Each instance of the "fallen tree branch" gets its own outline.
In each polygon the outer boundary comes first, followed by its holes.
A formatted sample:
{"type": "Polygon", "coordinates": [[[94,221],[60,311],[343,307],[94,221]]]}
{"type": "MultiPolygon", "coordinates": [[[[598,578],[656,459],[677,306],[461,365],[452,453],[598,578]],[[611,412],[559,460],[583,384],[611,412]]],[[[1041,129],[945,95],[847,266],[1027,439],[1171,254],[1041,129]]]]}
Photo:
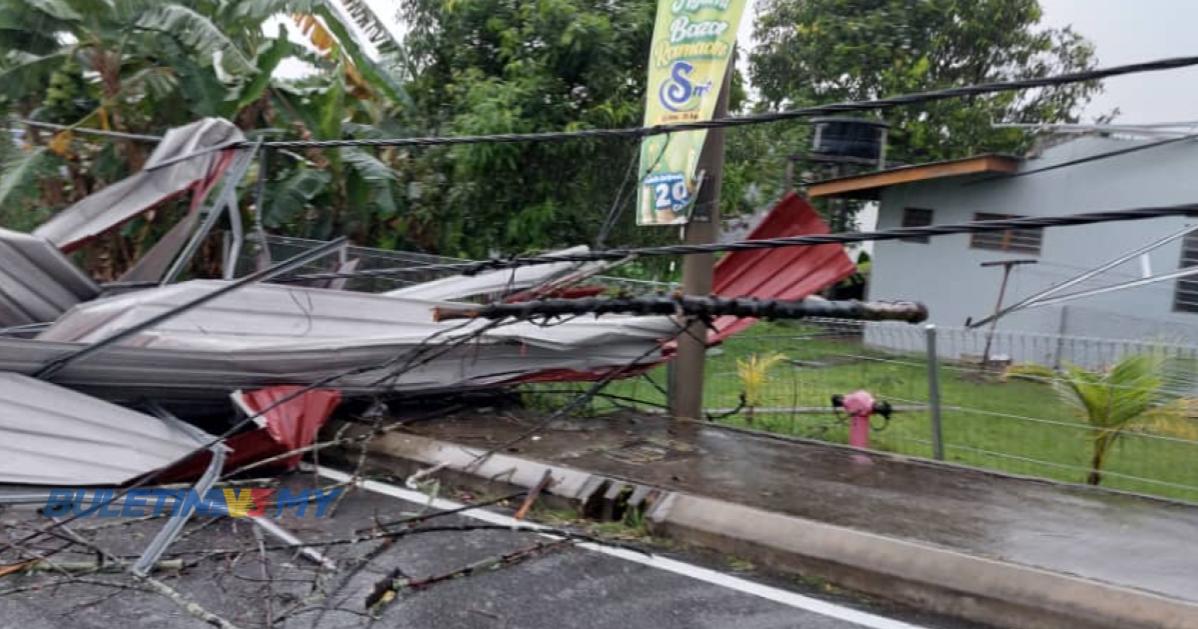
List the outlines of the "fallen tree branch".
{"type": "Polygon", "coordinates": [[[517,520],[523,520],[542,492],[551,487],[554,483],[551,470],[546,469],[541,480],[529,491],[522,504],[513,516],[517,520]]]}
{"type": "MultiPolygon", "coordinates": [[[[108,562],[101,559],[89,561],[66,561],[36,560],[24,563],[18,570],[4,573],[24,573],[56,571],[62,573],[87,573],[124,572],[124,565],[108,562]]],[[[184,569],[184,563],[181,559],[160,560],[151,567],[155,570],[160,571],[170,570],[177,571],[184,569]]]]}
{"type": "Polygon", "coordinates": [[[405,576],[399,568],[395,569],[382,581],[375,584],[374,588],[365,601],[366,609],[376,616],[379,611],[405,591],[423,589],[444,581],[470,576],[483,570],[492,571],[512,566],[547,551],[574,544],[573,540],[563,539],[547,542],[539,542],[531,546],[497,556],[484,559],[446,573],[419,579],[411,579],[405,576]]]}
{"type": "MultiPolygon", "coordinates": [[[[389,531],[332,540],[305,542],[301,544],[290,544],[267,546],[267,550],[292,550],[303,547],[329,547],[351,545],[379,539],[395,539],[425,534],[452,532],[501,531],[512,533],[531,533],[628,550],[650,556],[651,552],[636,546],[553,527],[534,525],[465,524],[434,526],[396,531],[389,531]]],[[[168,553],[173,557],[187,555],[202,555],[212,557],[241,554],[257,550],[254,548],[227,548],[223,549],[193,550],[168,553]]]]}
{"type": "MultiPolygon", "coordinates": [[[[204,622],[222,629],[240,629],[237,625],[195,603],[173,588],[161,581],[151,576],[140,576],[129,573],[138,582],[144,584],[157,593],[167,598],[183,609],[188,614],[204,622]]],[[[54,519],[61,531],[72,538],[79,544],[96,552],[107,561],[117,564],[126,570],[129,570],[129,563],[113,555],[101,547],[81,537],[65,524],[62,520],[54,519]]]]}

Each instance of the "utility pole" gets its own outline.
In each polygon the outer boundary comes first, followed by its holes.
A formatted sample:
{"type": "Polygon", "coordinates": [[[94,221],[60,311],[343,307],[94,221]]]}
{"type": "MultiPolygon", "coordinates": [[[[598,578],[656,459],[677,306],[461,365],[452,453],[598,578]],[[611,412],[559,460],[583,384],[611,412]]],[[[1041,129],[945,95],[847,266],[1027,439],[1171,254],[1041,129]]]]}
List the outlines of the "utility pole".
{"type": "Polygon", "coordinates": [[[1001,310],[1010,274],[1013,267],[1023,265],[1035,264],[1039,261],[1032,259],[1018,259],[1016,260],[1002,260],[981,263],[981,267],[986,268],[998,266],[1003,266],[1003,274],[993,318],[988,331],[981,364],[982,370],[989,366],[990,360],[990,352],[994,335],[1001,310]]]}
{"type": "MultiPolygon", "coordinates": [[[[703,322],[695,321],[678,338],[678,352],[671,371],[669,410],[674,418],[698,420],[702,418],[707,329],[703,322]]],[[[724,156],[725,134],[723,127],[709,130],[697,167],[703,176],[692,213],[692,221],[686,225],[684,243],[689,244],[706,244],[716,242],[720,226],[719,202],[721,193],[724,156]]],[[[687,295],[707,296],[713,288],[714,253],[686,255],[683,260],[683,293],[687,295]]],[[[727,68],[713,114],[714,118],[727,117],[731,81],[735,57],[734,52],[727,68]]]]}

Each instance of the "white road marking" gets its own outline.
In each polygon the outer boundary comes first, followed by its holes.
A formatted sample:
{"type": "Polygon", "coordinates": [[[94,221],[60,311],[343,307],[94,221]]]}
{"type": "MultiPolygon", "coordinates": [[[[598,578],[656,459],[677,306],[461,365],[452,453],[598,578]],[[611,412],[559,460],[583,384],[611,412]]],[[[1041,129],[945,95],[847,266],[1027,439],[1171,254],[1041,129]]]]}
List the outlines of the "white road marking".
{"type": "MultiPolygon", "coordinates": [[[[826,601],[751,581],[706,568],[660,556],[643,554],[625,549],[580,542],[577,546],[592,551],[687,577],[789,606],[873,629],[924,629],[919,626],[834,604],[826,601]]],[[[359,485],[366,490],[418,504],[430,504],[427,494],[386,483],[368,480],[360,481],[359,485]]],[[[533,522],[519,521],[509,516],[481,509],[464,512],[458,515],[496,525],[546,528],[533,522]]],[[[317,467],[319,474],[332,480],[346,482],[354,478],[349,474],[326,467],[317,467]]],[[[449,500],[437,498],[431,501],[431,507],[441,510],[459,509],[467,505],[449,500]]]]}

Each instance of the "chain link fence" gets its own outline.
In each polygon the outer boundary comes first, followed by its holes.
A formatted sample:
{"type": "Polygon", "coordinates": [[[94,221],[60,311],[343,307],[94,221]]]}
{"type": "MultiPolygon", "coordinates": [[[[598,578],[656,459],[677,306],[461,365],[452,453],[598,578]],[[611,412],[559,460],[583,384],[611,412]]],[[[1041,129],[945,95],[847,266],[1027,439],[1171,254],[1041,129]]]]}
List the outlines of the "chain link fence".
{"type": "Polygon", "coordinates": [[[1194,380],[1198,347],[1007,332],[996,333],[991,342],[989,365],[981,365],[987,340],[985,332],[953,328],[936,329],[936,353],[929,353],[929,332],[924,326],[824,321],[792,326],[772,324],[727,341],[710,360],[705,401],[710,415],[720,421],[801,437],[839,443],[848,442],[848,418],[832,409],[831,396],[863,389],[897,409],[890,419],[873,416],[870,448],[1025,475],[1072,482],[1086,482],[1094,472],[1095,442],[1100,434],[1060,391],[1061,367],[1076,364],[1098,372],[1128,355],[1150,354],[1162,359],[1161,385],[1153,409],[1128,424],[1101,462],[1099,479],[1102,486],[1198,502],[1198,408],[1194,380]],[[753,366],[771,362],[765,373],[753,373],[753,366]]]}

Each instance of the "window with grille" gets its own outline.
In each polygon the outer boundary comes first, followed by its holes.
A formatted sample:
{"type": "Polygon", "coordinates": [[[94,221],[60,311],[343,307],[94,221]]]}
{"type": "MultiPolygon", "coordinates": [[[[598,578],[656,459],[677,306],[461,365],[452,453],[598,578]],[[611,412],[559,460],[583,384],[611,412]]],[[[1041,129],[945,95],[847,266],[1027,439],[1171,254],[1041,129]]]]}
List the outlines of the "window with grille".
{"type": "MultiPolygon", "coordinates": [[[[928,226],[933,224],[933,210],[917,208],[905,208],[902,217],[901,227],[921,227],[928,226]]],[[[921,243],[929,243],[929,236],[913,236],[901,239],[906,242],[921,243]]]]}
{"type": "MultiPolygon", "coordinates": [[[[1011,252],[1039,254],[1041,250],[1042,234],[1042,229],[1034,228],[1030,229],[1015,229],[998,232],[977,233],[972,234],[970,244],[972,248],[1011,252]]],[[[974,215],[974,221],[1003,220],[1023,217],[1016,215],[985,213],[978,213],[974,215]]]]}
{"type": "MultiPolygon", "coordinates": [[[[1198,312],[1198,277],[1194,276],[1179,278],[1176,282],[1174,300],[1174,310],[1180,312],[1198,312]]],[[[1182,269],[1198,266],[1198,234],[1192,232],[1184,237],[1183,241],[1180,265],[1182,269]]]]}

